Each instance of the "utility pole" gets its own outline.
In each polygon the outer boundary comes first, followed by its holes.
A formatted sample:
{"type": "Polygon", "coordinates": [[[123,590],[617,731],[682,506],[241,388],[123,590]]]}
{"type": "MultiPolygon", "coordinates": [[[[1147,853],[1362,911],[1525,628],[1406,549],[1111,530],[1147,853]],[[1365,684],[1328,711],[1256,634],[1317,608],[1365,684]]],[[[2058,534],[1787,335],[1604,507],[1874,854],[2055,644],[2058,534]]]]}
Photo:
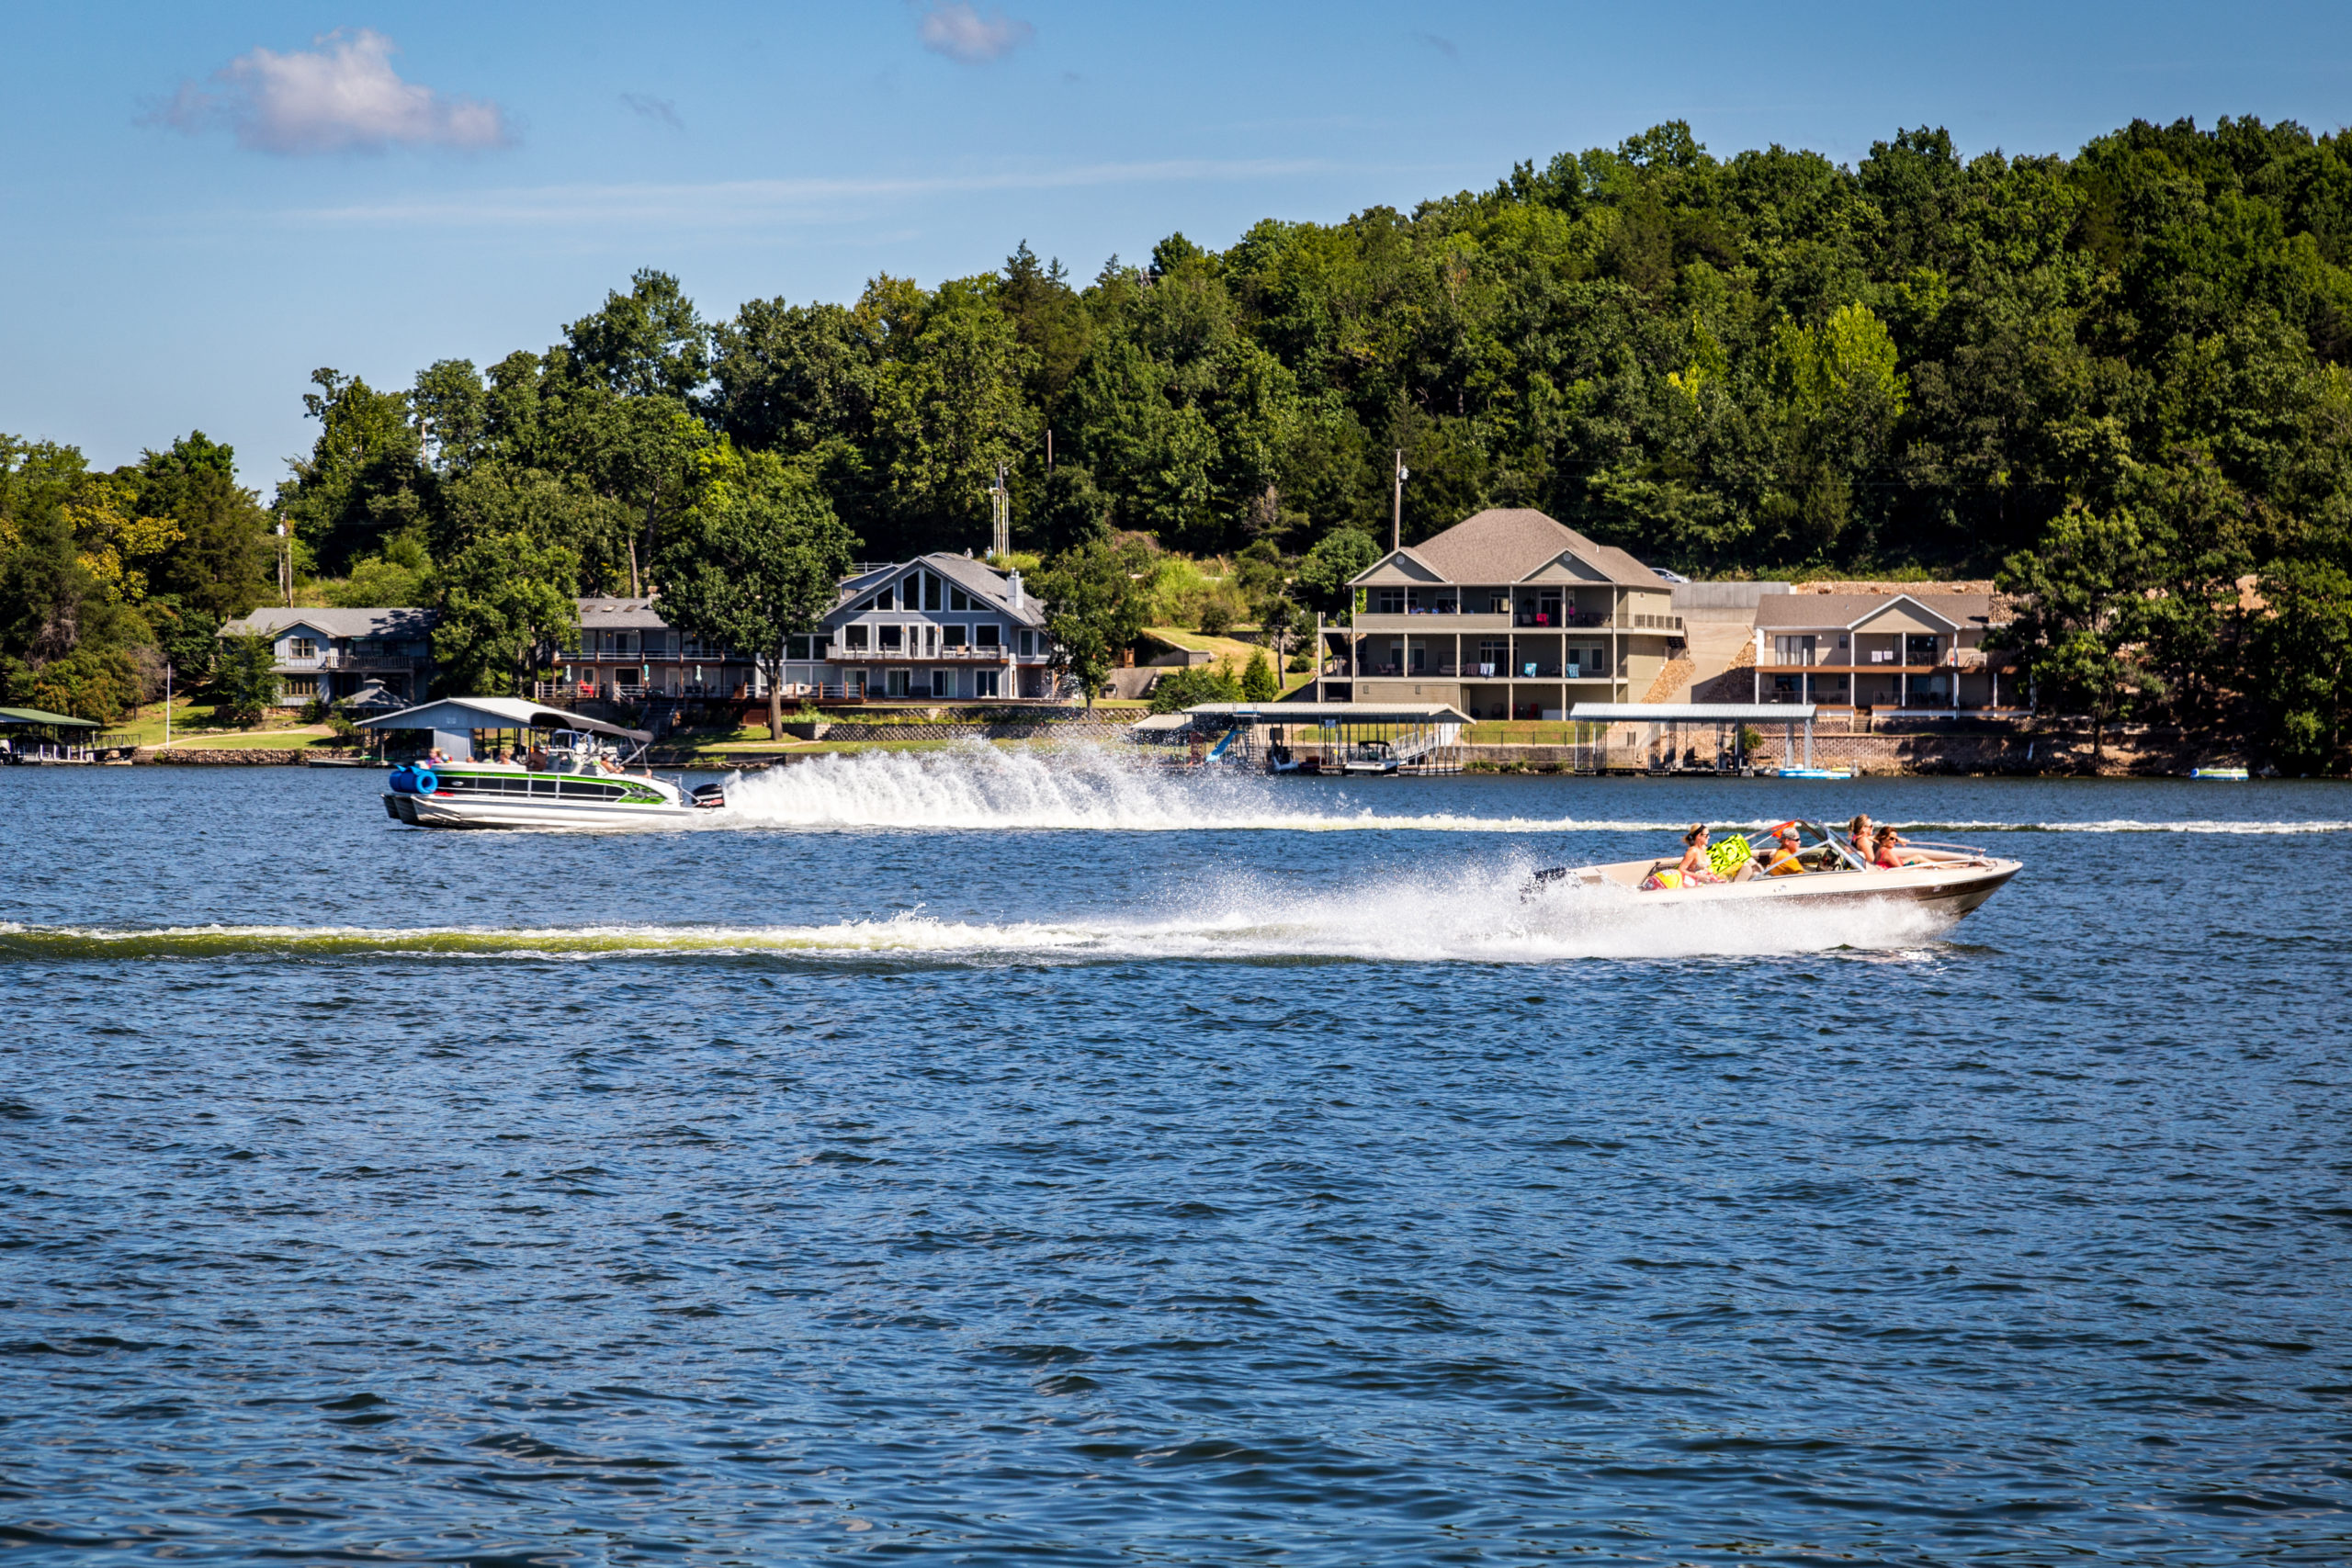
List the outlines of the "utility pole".
{"type": "Polygon", "coordinates": [[[989,492],[992,504],[994,551],[1001,567],[1010,554],[1008,466],[1001,461],[997,466],[995,485],[989,492]]]}
{"type": "Polygon", "coordinates": [[[1392,525],[1392,550],[1401,550],[1401,501],[1402,486],[1410,472],[1403,463],[1402,450],[1398,449],[1396,453],[1393,496],[1392,525]]]}
{"type": "Polygon", "coordinates": [[[288,525],[281,521],[276,525],[274,530],[280,542],[277,565],[282,597],[285,605],[290,607],[292,577],[290,555],[290,537],[288,525]]]}
{"type": "Polygon", "coordinates": [[[171,742],[171,726],[173,694],[173,669],[171,663],[166,661],[166,694],[164,718],[164,746],[167,749],[171,742]]]}

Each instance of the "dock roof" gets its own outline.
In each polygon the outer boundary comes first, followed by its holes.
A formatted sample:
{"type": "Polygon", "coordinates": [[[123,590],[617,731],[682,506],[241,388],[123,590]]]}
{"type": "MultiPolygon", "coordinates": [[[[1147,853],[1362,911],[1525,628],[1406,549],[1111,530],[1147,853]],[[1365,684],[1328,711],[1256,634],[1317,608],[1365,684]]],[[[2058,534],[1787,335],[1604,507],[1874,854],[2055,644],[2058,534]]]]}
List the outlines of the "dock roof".
{"type": "Polygon", "coordinates": [[[1568,715],[1570,721],[1595,722],[1702,722],[1790,723],[1809,721],[1817,716],[1815,705],[1801,703],[1652,704],[1615,703],[1579,703],[1573,705],[1568,715]]]}
{"type": "Polygon", "coordinates": [[[0,708],[0,726],[14,727],[62,726],[65,727],[96,728],[101,727],[95,721],[28,708],[0,708]]]}

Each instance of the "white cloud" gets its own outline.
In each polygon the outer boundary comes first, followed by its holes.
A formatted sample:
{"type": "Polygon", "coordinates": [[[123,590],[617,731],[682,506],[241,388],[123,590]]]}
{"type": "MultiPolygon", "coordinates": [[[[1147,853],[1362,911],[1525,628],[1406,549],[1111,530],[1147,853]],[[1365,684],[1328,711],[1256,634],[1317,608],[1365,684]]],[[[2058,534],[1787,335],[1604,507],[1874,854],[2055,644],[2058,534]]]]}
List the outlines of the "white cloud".
{"type": "Polygon", "coordinates": [[[513,139],[505,116],[496,103],[446,96],[401,79],[390,63],[396,46],[385,35],[364,29],[320,35],[310,51],[281,52],[257,47],[213,74],[209,86],[188,82],[153,117],[191,134],[226,124],[246,148],[285,154],[382,150],[391,146],[435,146],[475,150],[507,145],[513,139]]]}
{"type": "Polygon", "coordinates": [[[1034,38],[1035,28],[1026,21],[1011,18],[999,10],[984,18],[967,0],[933,0],[921,19],[920,35],[924,48],[966,63],[982,63],[1001,58],[1034,38]]]}

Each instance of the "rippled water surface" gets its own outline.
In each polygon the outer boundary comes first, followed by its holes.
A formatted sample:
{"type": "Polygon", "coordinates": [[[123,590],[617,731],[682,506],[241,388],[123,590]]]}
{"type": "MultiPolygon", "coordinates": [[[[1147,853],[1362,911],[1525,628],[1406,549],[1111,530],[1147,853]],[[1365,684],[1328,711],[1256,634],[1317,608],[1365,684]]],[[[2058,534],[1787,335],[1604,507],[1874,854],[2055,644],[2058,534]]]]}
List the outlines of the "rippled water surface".
{"type": "Polygon", "coordinates": [[[9,770],[0,796],[0,1541],[28,1562],[785,1562],[865,1555],[978,1562],[2337,1563],[2352,1557],[2352,1154],[2347,1154],[2352,790],[2327,784],[1214,780],[978,750],[804,765],[749,782],[692,830],[612,835],[424,833],[384,818],[378,775],[277,770],[9,770]],[[1951,931],[1870,912],[1761,920],[1636,902],[1521,897],[1531,868],[1670,851],[1674,826],[1863,810],[2023,859],[2019,879],[1951,931]]]}

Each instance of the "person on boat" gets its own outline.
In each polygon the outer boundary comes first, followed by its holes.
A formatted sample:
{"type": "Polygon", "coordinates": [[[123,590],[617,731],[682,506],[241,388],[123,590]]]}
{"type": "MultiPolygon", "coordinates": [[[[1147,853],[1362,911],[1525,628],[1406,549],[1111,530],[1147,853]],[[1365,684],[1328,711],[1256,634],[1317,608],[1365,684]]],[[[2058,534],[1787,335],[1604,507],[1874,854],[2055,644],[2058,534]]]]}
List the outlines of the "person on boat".
{"type": "Polygon", "coordinates": [[[1901,849],[1902,840],[1892,825],[1883,825],[1877,829],[1871,841],[1872,847],[1870,862],[1872,867],[1879,869],[1900,869],[1912,865],[1928,863],[1924,857],[1904,853],[1901,849]]]}
{"type": "Polygon", "coordinates": [[[543,742],[535,742],[524,764],[529,772],[548,771],[549,758],[543,742]]]}
{"type": "Polygon", "coordinates": [[[1849,824],[1848,843],[1854,852],[1867,862],[1872,854],[1873,824],[1868,814],[1857,814],[1849,824]]]}
{"type": "Polygon", "coordinates": [[[1784,823],[1777,829],[1774,842],[1763,856],[1762,874],[1769,876],[1803,874],[1809,869],[1800,858],[1801,841],[1798,830],[1793,823],[1784,823]]]}
{"type": "Polygon", "coordinates": [[[1684,836],[1685,850],[1679,865],[1681,886],[1722,883],[1726,879],[1713,871],[1708,861],[1709,833],[1704,824],[1695,824],[1684,836]]]}

